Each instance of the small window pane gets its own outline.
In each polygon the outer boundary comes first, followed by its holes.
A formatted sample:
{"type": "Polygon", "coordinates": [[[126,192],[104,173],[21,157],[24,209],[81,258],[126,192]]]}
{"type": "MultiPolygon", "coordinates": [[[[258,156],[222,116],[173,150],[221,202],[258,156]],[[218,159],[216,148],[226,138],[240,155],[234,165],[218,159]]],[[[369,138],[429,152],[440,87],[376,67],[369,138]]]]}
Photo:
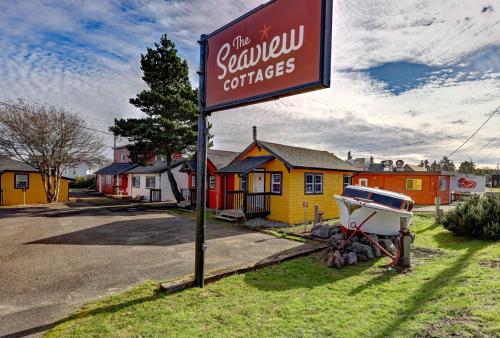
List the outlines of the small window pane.
{"type": "Polygon", "coordinates": [[[281,174],[272,174],[271,177],[271,192],[274,193],[281,193],[281,174]]]}
{"type": "Polygon", "coordinates": [[[315,189],[314,187],[315,193],[322,193],[323,189],[322,178],[324,177],[321,175],[315,175],[315,189]]]}
{"type": "Polygon", "coordinates": [[[134,189],[135,188],[140,188],[140,176],[135,176],[132,179],[134,189]]]}
{"type": "Polygon", "coordinates": [[[349,188],[346,188],[344,191],[343,196],[350,197],[357,197],[361,198],[368,199],[370,194],[368,191],[361,190],[349,188]]]}
{"type": "Polygon", "coordinates": [[[211,175],[210,177],[209,175],[209,188],[211,189],[215,189],[216,187],[216,177],[211,175]]]}
{"type": "Polygon", "coordinates": [[[146,188],[154,189],[155,187],[155,177],[153,177],[149,176],[151,177],[146,177],[146,188]]]}
{"type": "Polygon", "coordinates": [[[18,189],[27,189],[29,186],[29,176],[25,174],[16,174],[15,177],[15,188],[18,189]]]}

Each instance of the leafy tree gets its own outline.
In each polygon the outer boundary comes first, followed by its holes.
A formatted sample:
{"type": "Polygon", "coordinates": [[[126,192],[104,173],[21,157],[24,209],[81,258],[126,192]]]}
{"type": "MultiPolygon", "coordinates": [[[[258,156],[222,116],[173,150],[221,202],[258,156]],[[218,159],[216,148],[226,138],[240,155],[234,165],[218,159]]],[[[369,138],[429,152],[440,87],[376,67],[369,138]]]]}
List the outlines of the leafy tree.
{"type": "Polygon", "coordinates": [[[149,88],[142,91],[135,98],[129,99],[131,103],[147,115],[143,118],[123,119],[115,120],[115,126],[109,129],[116,134],[128,139],[131,144],[127,146],[133,162],[143,164],[150,162],[153,154],[162,157],[167,161],[168,167],[167,172],[172,191],[177,201],[182,201],[182,196],[170,168],[173,154],[194,150],[197,140],[197,129],[198,105],[197,90],[193,89],[189,80],[188,65],[186,61],[180,58],[173,42],[164,34],[159,43],[155,43],[154,48],[147,48],[146,54],[141,54],[141,68],[143,72],[143,79],[149,88]]]}
{"type": "Polygon", "coordinates": [[[429,171],[440,171],[441,169],[440,163],[439,165],[435,159],[432,164],[430,166],[429,171]]]}
{"type": "Polygon", "coordinates": [[[22,99],[7,103],[0,106],[0,153],[33,166],[39,170],[46,195],[48,203],[58,202],[60,188],[60,180],[63,174],[64,170],[82,162],[90,162],[99,160],[102,156],[103,145],[101,137],[96,136],[94,131],[88,129],[83,119],[77,115],[67,111],[62,107],[31,102],[22,99]]]}
{"type": "Polygon", "coordinates": [[[455,166],[452,160],[450,160],[447,156],[443,156],[439,163],[440,169],[446,171],[455,171],[455,166]]]}
{"type": "Polygon", "coordinates": [[[474,174],[476,171],[476,167],[475,169],[476,164],[474,163],[472,159],[469,161],[464,161],[459,165],[459,169],[457,170],[461,173],[468,174],[474,174]]]}

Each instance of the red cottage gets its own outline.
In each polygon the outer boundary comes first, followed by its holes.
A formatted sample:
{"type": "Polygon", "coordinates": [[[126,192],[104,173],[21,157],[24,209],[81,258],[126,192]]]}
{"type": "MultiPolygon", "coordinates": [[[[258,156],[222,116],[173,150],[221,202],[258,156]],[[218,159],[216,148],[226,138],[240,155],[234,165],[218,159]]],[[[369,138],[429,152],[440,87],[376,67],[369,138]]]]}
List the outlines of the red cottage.
{"type": "Polygon", "coordinates": [[[126,146],[121,146],[114,148],[114,163],[106,167],[99,170],[95,173],[96,177],[96,191],[106,194],[118,196],[130,196],[128,177],[127,171],[137,166],[137,165],[130,163],[129,151],[127,150],[126,146]]]}
{"type": "MultiPolygon", "coordinates": [[[[223,176],[216,171],[228,165],[238,154],[237,152],[209,149],[207,153],[207,207],[214,209],[223,209],[223,195],[224,189],[230,190],[234,190],[234,176],[223,176]],[[224,180],[223,177],[227,177],[224,180]]],[[[185,163],[181,171],[188,173],[188,181],[189,191],[184,194],[185,198],[189,199],[192,205],[194,205],[196,201],[196,174],[197,160],[195,155],[191,160],[185,163]]]]}

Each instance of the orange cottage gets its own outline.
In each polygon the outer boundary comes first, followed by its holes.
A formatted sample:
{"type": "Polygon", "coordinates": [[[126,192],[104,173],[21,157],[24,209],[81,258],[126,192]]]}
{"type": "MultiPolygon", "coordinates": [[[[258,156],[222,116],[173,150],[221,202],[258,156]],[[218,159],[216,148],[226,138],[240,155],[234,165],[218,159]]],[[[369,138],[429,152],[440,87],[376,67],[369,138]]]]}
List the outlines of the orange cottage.
{"type": "Polygon", "coordinates": [[[417,205],[434,205],[436,196],[440,196],[441,204],[450,204],[450,177],[454,174],[442,171],[430,172],[384,171],[379,172],[360,172],[353,177],[353,184],[388,190],[401,193],[411,197],[417,205]]]}

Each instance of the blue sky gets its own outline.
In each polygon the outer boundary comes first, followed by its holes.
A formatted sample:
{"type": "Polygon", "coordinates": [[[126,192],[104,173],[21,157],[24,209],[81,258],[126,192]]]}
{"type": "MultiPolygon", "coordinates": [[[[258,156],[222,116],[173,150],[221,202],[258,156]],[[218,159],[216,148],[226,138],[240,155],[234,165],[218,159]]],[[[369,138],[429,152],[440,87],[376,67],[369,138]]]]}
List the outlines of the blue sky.
{"type": "MultiPolygon", "coordinates": [[[[491,0],[395,1],[365,0],[333,0],[332,88],[272,102],[216,113],[212,118],[215,146],[220,149],[241,150],[251,141],[251,125],[258,125],[260,139],[329,150],[343,158],[350,149],[356,157],[373,155],[378,159],[403,159],[409,162],[417,162],[424,158],[437,159],[458,147],[487,117],[500,103],[500,5],[491,0]]],[[[175,41],[182,57],[188,59],[193,84],[197,85],[196,75],[198,52],[196,41],[201,33],[208,33],[258,5],[261,1],[194,0],[190,1],[95,0],[77,1],[22,0],[1,0],[0,8],[0,99],[27,97],[64,106],[86,117],[90,126],[105,130],[114,118],[142,115],[127,101],[144,87],[139,66],[140,53],[166,33],[175,41]]],[[[476,137],[452,158],[457,162],[471,158],[483,165],[496,165],[500,160],[500,116],[495,116],[476,137]]]]}

